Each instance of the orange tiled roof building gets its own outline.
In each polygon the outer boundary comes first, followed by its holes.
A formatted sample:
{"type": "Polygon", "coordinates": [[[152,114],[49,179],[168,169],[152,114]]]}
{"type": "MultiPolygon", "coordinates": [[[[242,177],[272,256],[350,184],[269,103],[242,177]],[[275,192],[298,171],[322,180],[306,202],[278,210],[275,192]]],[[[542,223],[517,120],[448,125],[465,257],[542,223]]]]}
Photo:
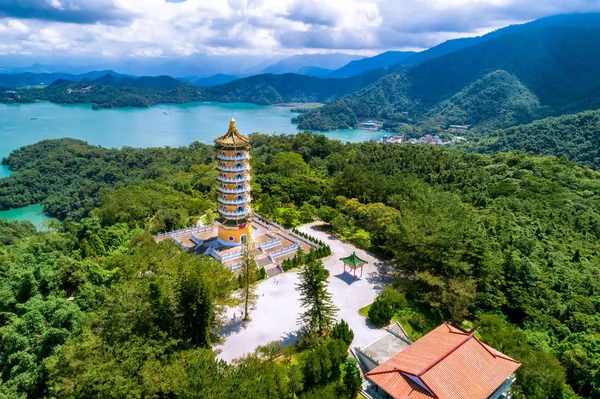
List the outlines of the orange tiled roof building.
{"type": "Polygon", "coordinates": [[[249,151],[251,146],[249,138],[239,133],[233,117],[230,121],[228,132],[215,140],[215,144],[217,153],[216,157],[218,162],[217,170],[219,171],[218,202],[219,219],[218,224],[218,242],[224,246],[241,246],[248,238],[251,231],[250,215],[251,217],[250,176],[249,151]]]}
{"type": "Polygon", "coordinates": [[[434,330],[369,372],[365,375],[370,383],[367,392],[378,399],[433,399],[486,399],[511,398],[508,389],[515,379],[513,374],[521,364],[483,343],[474,336],[444,323],[434,330]]]}

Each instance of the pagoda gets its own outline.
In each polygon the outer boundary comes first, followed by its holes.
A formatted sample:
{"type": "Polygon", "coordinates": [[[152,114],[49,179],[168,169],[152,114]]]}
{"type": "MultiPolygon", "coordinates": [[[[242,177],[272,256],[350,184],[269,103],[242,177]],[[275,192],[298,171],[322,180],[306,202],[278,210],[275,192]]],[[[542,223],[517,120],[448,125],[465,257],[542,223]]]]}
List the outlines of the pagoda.
{"type": "Polygon", "coordinates": [[[228,132],[215,140],[216,156],[218,163],[217,169],[219,173],[218,180],[219,184],[218,189],[218,242],[224,246],[241,246],[248,238],[251,231],[250,215],[251,217],[250,177],[249,150],[251,146],[249,138],[244,136],[237,130],[235,121],[232,117],[230,121],[228,132]]]}

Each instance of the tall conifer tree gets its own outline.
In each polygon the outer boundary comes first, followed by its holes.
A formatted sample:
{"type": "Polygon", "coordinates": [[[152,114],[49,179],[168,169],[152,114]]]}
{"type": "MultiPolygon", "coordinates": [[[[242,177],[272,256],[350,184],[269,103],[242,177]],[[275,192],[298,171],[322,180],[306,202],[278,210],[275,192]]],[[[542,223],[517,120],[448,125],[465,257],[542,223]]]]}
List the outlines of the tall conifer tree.
{"type": "Polygon", "coordinates": [[[242,267],[240,275],[240,279],[242,291],[243,313],[243,317],[244,321],[250,321],[249,310],[256,302],[258,298],[255,284],[257,280],[258,270],[255,254],[255,247],[252,238],[249,236],[242,248],[242,267]]]}
{"type": "Polygon", "coordinates": [[[299,316],[299,323],[304,324],[309,332],[313,332],[321,336],[325,334],[333,325],[338,308],[332,302],[332,297],[327,288],[327,280],[329,273],[321,261],[314,261],[303,266],[299,273],[300,281],[295,289],[299,291],[301,296],[300,300],[301,306],[307,310],[299,316]]]}

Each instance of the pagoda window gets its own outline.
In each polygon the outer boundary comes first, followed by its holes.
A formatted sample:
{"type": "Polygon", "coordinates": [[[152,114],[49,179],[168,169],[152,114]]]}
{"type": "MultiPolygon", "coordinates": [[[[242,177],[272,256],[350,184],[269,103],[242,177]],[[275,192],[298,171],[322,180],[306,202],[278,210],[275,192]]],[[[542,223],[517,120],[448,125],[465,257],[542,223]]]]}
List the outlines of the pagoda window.
{"type": "Polygon", "coordinates": [[[242,190],[243,188],[243,186],[242,185],[238,185],[237,188],[237,190],[242,190]]]}
{"type": "Polygon", "coordinates": [[[240,163],[238,163],[236,166],[237,169],[240,169],[244,166],[240,163]]]}
{"type": "Polygon", "coordinates": [[[238,179],[242,179],[243,178],[242,174],[238,174],[236,178],[238,179]]]}
{"type": "Polygon", "coordinates": [[[236,155],[236,157],[242,157],[242,152],[237,152],[236,155]]]}
{"type": "Polygon", "coordinates": [[[244,207],[243,206],[239,206],[238,208],[238,212],[244,212],[244,207]]]}
{"type": "Polygon", "coordinates": [[[237,201],[243,201],[243,197],[244,196],[240,195],[237,197],[237,201]]]}

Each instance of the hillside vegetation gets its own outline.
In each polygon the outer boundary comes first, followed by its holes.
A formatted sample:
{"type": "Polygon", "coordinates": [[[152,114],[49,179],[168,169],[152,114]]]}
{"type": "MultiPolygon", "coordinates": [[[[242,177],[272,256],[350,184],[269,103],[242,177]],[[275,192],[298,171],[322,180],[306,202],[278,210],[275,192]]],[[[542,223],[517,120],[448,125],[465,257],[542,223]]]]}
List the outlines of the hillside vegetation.
{"type": "Polygon", "coordinates": [[[415,52],[391,51],[385,52],[375,56],[349,62],[348,64],[326,75],[329,78],[346,78],[361,74],[371,70],[390,66],[400,64],[408,58],[416,54],[415,52]]]}
{"type": "Polygon", "coordinates": [[[479,128],[492,129],[505,128],[529,122],[537,117],[542,111],[539,99],[514,76],[504,71],[495,71],[474,82],[449,99],[438,104],[424,116],[422,126],[425,131],[438,131],[446,129],[450,124],[474,125],[479,128]]]}
{"type": "MultiPolygon", "coordinates": [[[[575,398],[572,389],[583,398],[596,398],[600,392],[597,382],[600,375],[600,278],[598,267],[600,248],[600,173],[560,159],[517,153],[489,155],[464,154],[432,146],[379,145],[374,143],[345,144],[305,132],[294,136],[252,135],[253,192],[257,211],[289,227],[318,217],[331,223],[334,233],[389,258],[396,270],[394,288],[410,301],[443,319],[458,321],[471,315],[480,316],[485,338],[524,363],[518,373],[517,398],[575,398]]],[[[130,241],[135,229],[162,231],[192,224],[199,214],[215,209],[214,190],[217,186],[212,147],[197,143],[187,148],[108,150],[72,140],[50,140],[26,147],[8,157],[6,163],[20,171],[1,181],[0,204],[7,204],[19,197],[22,204],[33,203],[48,195],[47,205],[64,212],[57,215],[66,221],[63,233],[46,236],[57,244],[42,244],[53,256],[27,257],[28,246],[11,249],[11,273],[29,273],[23,262],[34,268],[44,259],[64,259],[56,263],[44,263],[44,276],[59,272],[62,267],[85,268],[76,276],[88,285],[65,280],[60,287],[76,284],[76,301],[68,305],[76,323],[83,323],[82,330],[65,323],[60,348],[47,344],[57,352],[49,363],[51,390],[56,397],[77,397],[67,382],[76,380],[83,391],[117,389],[113,377],[127,371],[125,390],[150,388],[168,393],[172,383],[156,385],[144,379],[169,365],[190,371],[182,357],[200,354],[182,342],[172,358],[162,356],[167,339],[182,340],[178,322],[161,324],[162,318],[138,320],[134,334],[124,334],[122,324],[107,321],[108,314],[157,314],[177,306],[176,299],[145,300],[153,286],[172,293],[167,276],[176,264],[187,265],[191,258],[174,257],[173,249],[130,241]],[[153,259],[165,259],[165,271],[155,270],[159,286],[135,277],[140,270],[152,270],[153,259]],[[128,369],[128,362],[108,362],[113,355],[120,360],[132,355],[143,368],[128,369]],[[134,355],[145,340],[151,342],[152,353],[134,355]],[[115,283],[113,269],[119,265],[125,274],[115,283]],[[92,318],[80,319],[92,309],[92,318]],[[96,364],[107,364],[96,372],[96,364]]],[[[0,362],[8,386],[34,389],[15,378],[14,363],[0,362]]],[[[38,294],[23,294],[18,284],[6,303],[26,303],[38,294]]],[[[19,370],[36,370],[51,351],[47,350],[19,370]]],[[[0,322],[14,330],[24,308],[10,305],[17,318],[0,322]]],[[[421,328],[425,323],[418,314],[410,317],[411,325],[421,328]]],[[[49,297],[42,296],[41,309],[54,306],[49,297]]],[[[203,381],[209,371],[200,366],[196,379],[203,381]]],[[[25,335],[35,337],[35,331],[20,327],[25,335]]],[[[35,338],[22,350],[33,351],[35,338]]],[[[263,397],[286,397],[280,391],[263,397]]],[[[19,235],[27,237],[30,231],[21,227],[19,235]]],[[[177,373],[163,376],[171,383],[177,373]]],[[[224,388],[232,382],[224,376],[224,388]]],[[[11,280],[26,281],[25,275],[11,280]]],[[[212,266],[198,264],[199,270],[212,266]]],[[[50,389],[42,383],[37,389],[50,389]]]]}
{"type": "MultiPolygon", "coordinates": [[[[320,109],[305,113],[296,118],[300,128],[324,130],[356,126],[357,121],[367,118],[378,118],[393,122],[406,123],[406,112],[417,125],[427,119],[435,118],[434,112],[447,112],[440,117],[454,116],[442,102],[449,100],[453,103],[466,95],[460,91],[469,91],[469,87],[482,78],[497,86],[499,79],[490,79],[485,76],[494,71],[504,71],[518,80],[520,88],[515,87],[516,91],[530,91],[515,99],[517,108],[526,111],[513,110],[518,114],[504,119],[522,123],[546,116],[591,109],[600,108],[600,70],[594,66],[600,62],[600,48],[594,44],[600,40],[600,30],[584,28],[563,27],[542,29],[528,28],[425,62],[393,77],[388,75],[369,86],[320,109]],[[400,80],[404,84],[394,85],[393,80],[400,80]]],[[[473,120],[465,122],[471,125],[498,125],[479,117],[507,110],[490,108],[495,105],[483,96],[473,94],[468,100],[470,109],[478,110],[473,120]]],[[[457,115],[463,122],[469,116],[468,112],[457,115]]]]}
{"type": "Polygon", "coordinates": [[[596,110],[570,115],[546,118],[532,123],[490,133],[475,144],[466,148],[467,150],[484,153],[505,152],[517,150],[530,152],[541,155],[551,155],[559,157],[565,157],[581,166],[586,165],[600,171],[600,111],[596,110]]]}

